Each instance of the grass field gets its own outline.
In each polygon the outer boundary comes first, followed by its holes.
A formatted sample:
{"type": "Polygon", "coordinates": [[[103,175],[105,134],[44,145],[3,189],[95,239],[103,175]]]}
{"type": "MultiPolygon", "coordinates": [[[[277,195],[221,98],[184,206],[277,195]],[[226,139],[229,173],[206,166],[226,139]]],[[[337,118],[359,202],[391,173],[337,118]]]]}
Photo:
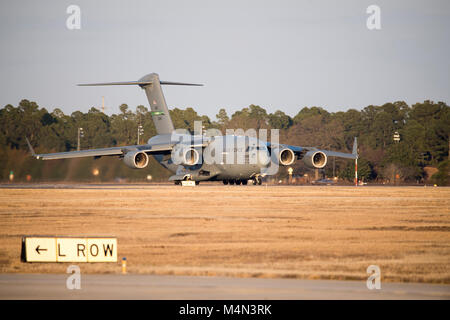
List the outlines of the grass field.
{"type": "MultiPolygon", "coordinates": [[[[26,235],[90,236],[117,236],[119,245],[119,259],[127,256],[129,273],[238,276],[243,277],[280,277],[285,278],[362,280],[368,277],[366,270],[369,265],[375,264],[381,268],[382,281],[450,283],[450,188],[414,187],[331,187],[283,186],[224,186],[203,184],[197,187],[155,186],[140,186],[92,187],[69,189],[0,189],[0,272],[38,273],[57,272],[65,273],[68,264],[42,263],[20,263],[21,236],[26,235]]],[[[121,269],[120,262],[105,264],[79,264],[83,273],[119,273],[121,269]]]]}

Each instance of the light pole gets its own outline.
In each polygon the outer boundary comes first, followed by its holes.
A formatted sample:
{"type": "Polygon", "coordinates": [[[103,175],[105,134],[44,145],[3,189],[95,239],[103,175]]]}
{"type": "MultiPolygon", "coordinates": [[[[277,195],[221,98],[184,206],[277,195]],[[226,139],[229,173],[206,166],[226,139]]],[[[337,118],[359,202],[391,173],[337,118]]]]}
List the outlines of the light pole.
{"type": "Polygon", "coordinates": [[[78,135],[77,142],[77,151],[80,151],[80,138],[83,138],[84,137],[84,133],[83,128],[79,127],[81,128],[78,128],[78,133],[77,137],[78,135]]]}
{"type": "MultiPolygon", "coordinates": [[[[400,141],[400,135],[397,130],[396,132],[395,130],[393,137],[394,143],[398,144],[400,141]]],[[[398,182],[397,179],[397,173],[394,165],[394,183],[396,186],[398,182]]]]}
{"type": "Polygon", "coordinates": [[[144,130],[142,126],[143,125],[139,125],[138,127],[137,134],[137,143],[139,146],[140,142],[140,136],[144,134],[144,130]]]}
{"type": "Polygon", "coordinates": [[[336,177],[335,172],[335,161],[336,157],[333,157],[333,179],[336,177]]]}

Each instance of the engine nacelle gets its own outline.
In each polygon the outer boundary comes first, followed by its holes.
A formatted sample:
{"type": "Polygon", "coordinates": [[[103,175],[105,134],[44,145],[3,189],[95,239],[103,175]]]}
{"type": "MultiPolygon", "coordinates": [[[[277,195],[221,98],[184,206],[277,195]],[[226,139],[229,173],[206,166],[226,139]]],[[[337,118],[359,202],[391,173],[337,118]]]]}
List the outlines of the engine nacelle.
{"type": "Polygon", "coordinates": [[[304,163],[309,167],[312,168],[322,169],[327,163],[327,156],[324,152],[320,151],[308,151],[303,158],[304,163]]]}
{"type": "Polygon", "coordinates": [[[126,153],[124,157],[124,163],[129,167],[135,169],[140,169],[145,168],[148,164],[149,160],[149,156],[144,152],[140,151],[129,151],[131,152],[126,153]]]}
{"type": "Polygon", "coordinates": [[[198,164],[200,159],[200,156],[197,150],[193,148],[191,148],[183,150],[183,154],[182,161],[184,165],[191,166],[198,164]]]}
{"type": "Polygon", "coordinates": [[[281,150],[279,154],[279,163],[285,166],[291,165],[294,161],[295,160],[295,156],[294,152],[290,149],[288,148],[284,148],[286,149],[281,150]]]}
{"type": "Polygon", "coordinates": [[[199,151],[189,146],[182,144],[176,144],[172,150],[171,157],[173,163],[178,165],[189,166],[193,166],[201,162],[201,157],[199,151]]]}

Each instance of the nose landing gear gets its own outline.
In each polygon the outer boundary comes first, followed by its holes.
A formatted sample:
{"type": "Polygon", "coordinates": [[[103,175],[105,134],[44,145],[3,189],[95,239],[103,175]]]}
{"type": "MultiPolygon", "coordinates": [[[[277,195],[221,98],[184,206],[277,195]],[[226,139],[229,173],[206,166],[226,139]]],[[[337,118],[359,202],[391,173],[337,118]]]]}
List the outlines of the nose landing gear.
{"type": "MultiPolygon", "coordinates": [[[[193,181],[192,176],[188,175],[186,175],[183,179],[183,180],[175,180],[174,183],[176,185],[183,185],[183,182],[185,181],[189,181],[189,182],[193,181]]],[[[196,186],[200,184],[200,181],[194,181],[196,186]]]]}
{"type": "Polygon", "coordinates": [[[253,181],[253,185],[258,185],[256,184],[260,185],[262,184],[262,180],[260,176],[256,176],[252,179],[253,181]]]}

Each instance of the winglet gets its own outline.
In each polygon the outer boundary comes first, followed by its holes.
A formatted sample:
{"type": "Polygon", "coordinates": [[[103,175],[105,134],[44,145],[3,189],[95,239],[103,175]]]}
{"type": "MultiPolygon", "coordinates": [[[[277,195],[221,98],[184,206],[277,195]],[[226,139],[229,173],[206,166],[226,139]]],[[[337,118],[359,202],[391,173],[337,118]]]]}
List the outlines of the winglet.
{"type": "Polygon", "coordinates": [[[31,154],[32,154],[33,157],[39,158],[36,154],[27,137],[25,137],[26,140],[31,154]]]}
{"type": "Polygon", "coordinates": [[[352,154],[356,156],[357,159],[358,157],[358,153],[357,140],[357,136],[356,138],[355,136],[354,141],[353,147],[352,154]]]}

